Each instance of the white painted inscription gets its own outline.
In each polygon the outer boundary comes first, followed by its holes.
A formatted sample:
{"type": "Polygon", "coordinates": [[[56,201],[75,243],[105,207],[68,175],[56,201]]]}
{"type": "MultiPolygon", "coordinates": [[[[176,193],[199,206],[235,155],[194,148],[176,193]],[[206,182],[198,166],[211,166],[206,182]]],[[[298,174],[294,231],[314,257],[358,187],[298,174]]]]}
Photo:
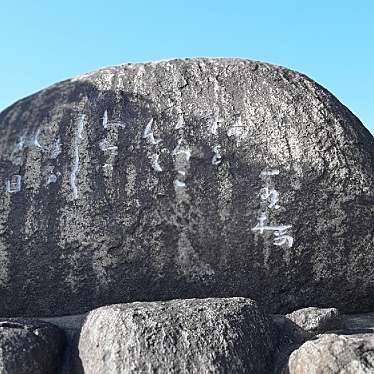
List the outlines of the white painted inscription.
{"type": "Polygon", "coordinates": [[[57,177],[56,175],[52,173],[52,174],[49,175],[47,181],[46,185],[47,184],[48,185],[52,183],[55,183],[57,181],[57,177]]]}
{"type": "Polygon", "coordinates": [[[176,156],[180,154],[184,155],[185,158],[187,162],[189,162],[191,155],[191,149],[190,151],[189,147],[184,147],[182,146],[183,138],[180,138],[177,143],[177,145],[172,152],[172,156],[176,156]]]}
{"type": "Polygon", "coordinates": [[[177,122],[175,126],[175,129],[178,130],[183,128],[185,124],[184,119],[182,115],[180,115],[177,122]]]}
{"type": "Polygon", "coordinates": [[[121,122],[109,121],[108,112],[109,111],[105,110],[103,116],[102,121],[102,125],[104,129],[107,129],[109,127],[114,127],[125,128],[126,126],[125,124],[121,122]]]}
{"type": "Polygon", "coordinates": [[[158,154],[154,154],[149,157],[151,161],[152,168],[156,171],[158,172],[162,172],[162,169],[159,163],[159,156],[158,154]]]}
{"type": "Polygon", "coordinates": [[[209,130],[210,134],[215,135],[217,135],[218,131],[218,128],[221,126],[219,125],[225,121],[221,118],[219,118],[215,117],[209,124],[209,130]]]}
{"type": "Polygon", "coordinates": [[[175,181],[174,179],[174,184],[175,188],[185,188],[186,186],[185,182],[181,181],[177,179],[175,181]]]}
{"type": "MultiPolygon", "coordinates": [[[[161,140],[163,139],[157,139],[156,141],[153,131],[152,126],[154,122],[154,121],[153,117],[147,124],[143,132],[143,139],[146,139],[147,143],[151,145],[156,146],[163,141],[161,140]]],[[[157,153],[153,153],[147,157],[151,160],[151,165],[154,171],[158,172],[162,172],[163,170],[160,164],[159,159],[159,154],[157,153]]],[[[152,148],[156,148],[157,150],[157,147],[150,147],[152,148]]]]}
{"type": "Polygon", "coordinates": [[[21,179],[22,179],[20,175],[15,175],[11,177],[11,179],[6,181],[6,191],[9,193],[13,193],[20,192],[21,190],[21,179]]]}
{"type": "Polygon", "coordinates": [[[156,140],[153,133],[152,126],[154,121],[153,118],[148,122],[148,123],[145,128],[143,134],[143,138],[147,140],[150,144],[155,145],[159,144],[159,143],[163,140],[159,139],[156,140]]]}
{"type": "Polygon", "coordinates": [[[34,146],[38,148],[43,149],[43,146],[40,144],[38,139],[40,134],[40,128],[38,128],[36,132],[32,138],[31,143],[34,146]]]}
{"type": "Polygon", "coordinates": [[[86,115],[82,114],[79,119],[78,121],[74,142],[74,156],[72,168],[70,175],[70,185],[73,192],[73,195],[74,199],[78,198],[77,175],[79,168],[79,164],[80,160],[79,155],[79,147],[80,143],[83,138],[82,134],[85,123],[85,116],[86,115]]]}
{"type": "Polygon", "coordinates": [[[244,126],[242,122],[241,117],[238,117],[233,126],[228,129],[227,133],[228,137],[232,137],[236,139],[237,146],[239,146],[240,142],[240,141],[244,139],[248,133],[248,128],[244,126]]]}
{"type": "Polygon", "coordinates": [[[117,146],[109,144],[110,143],[106,140],[102,140],[99,144],[100,149],[103,151],[115,151],[119,148],[117,146]]]}
{"type": "Polygon", "coordinates": [[[104,129],[106,129],[108,126],[108,114],[107,110],[105,110],[103,116],[102,124],[104,129]]]}
{"type": "MultiPolygon", "coordinates": [[[[258,232],[259,234],[263,234],[267,231],[273,232],[274,237],[273,244],[277,246],[284,246],[288,248],[293,247],[294,240],[292,236],[288,234],[288,230],[293,226],[291,225],[272,225],[267,223],[268,219],[268,214],[264,211],[262,211],[258,219],[258,223],[252,229],[253,232],[258,232]]],[[[279,209],[280,205],[278,204],[279,200],[279,194],[274,187],[271,187],[272,182],[270,177],[274,176],[279,175],[279,170],[274,169],[272,170],[263,170],[260,174],[260,178],[264,180],[265,184],[261,191],[260,196],[261,200],[267,203],[267,208],[272,210],[273,209],[279,209]]]]}
{"type": "Polygon", "coordinates": [[[214,154],[212,160],[212,164],[215,165],[219,165],[221,163],[222,159],[222,157],[220,153],[220,147],[217,145],[213,147],[213,150],[214,154]]]}
{"type": "Polygon", "coordinates": [[[186,184],[185,180],[186,178],[187,172],[190,166],[189,162],[192,154],[190,149],[188,145],[182,145],[183,141],[184,143],[183,134],[178,140],[176,146],[172,152],[172,155],[174,159],[175,170],[177,171],[176,179],[174,181],[174,186],[176,190],[186,188],[186,184]]]}
{"type": "Polygon", "coordinates": [[[266,176],[280,175],[278,174],[280,173],[278,169],[274,169],[272,170],[263,170],[260,174],[260,178],[266,176]]]}
{"type": "Polygon", "coordinates": [[[268,207],[271,209],[279,209],[280,207],[280,205],[278,205],[279,198],[279,194],[275,189],[268,187],[270,186],[265,186],[261,191],[261,192],[260,196],[262,200],[270,200],[269,203],[268,207]]]}

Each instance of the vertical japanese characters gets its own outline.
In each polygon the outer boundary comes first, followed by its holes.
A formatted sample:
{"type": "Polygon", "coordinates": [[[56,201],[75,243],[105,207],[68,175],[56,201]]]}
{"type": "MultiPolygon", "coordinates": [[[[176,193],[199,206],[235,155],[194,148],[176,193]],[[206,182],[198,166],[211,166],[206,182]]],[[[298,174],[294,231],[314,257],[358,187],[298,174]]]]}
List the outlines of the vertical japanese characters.
{"type": "Polygon", "coordinates": [[[83,131],[85,124],[86,118],[84,114],[79,117],[75,134],[74,143],[74,147],[73,162],[70,175],[70,185],[73,192],[73,198],[76,199],[78,198],[78,193],[77,176],[79,169],[80,158],[79,149],[81,141],[83,138],[83,131]]]}
{"type": "MultiPolygon", "coordinates": [[[[156,147],[156,146],[163,141],[160,138],[156,139],[152,128],[154,120],[152,117],[151,119],[147,124],[144,130],[143,135],[143,139],[145,139],[150,146],[156,147]]],[[[152,168],[157,172],[159,172],[163,171],[163,170],[159,162],[159,153],[155,152],[148,156],[150,160],[152,168]]]]}
{"type": "MultiPolygon", "coordinates": [[[[257,224],[251,229],[253,233],[260,235],[272,234],[273,245],[291,249],[294,243],[294,239],[289,232],[293,225],[274,223],[274,212],[280,212],[280,193],[276,190],[274,180],[280,174],[279,170],[265,168],[259,176],[263,183],[259,196],[261,200],[261,208],[257,220],[257,224]]],[[[175,175],[173,185],[179,197],[185,195],[188,187],[186,182],[190,167],[190,161],[192,154],[192,150],[185,137],[185,118],[180,112],[174,126],[177,137],[175,148],[170,152],[173,160],[175,175]]],[[[14,165],[21,166],[23,161],[23,150],[27,147],[34,148],[45,154],[48,159],[56,159],[61,152],[61,142],[59,137],[55,138],[49,145],[42,139],[44,134],[39,127],[31,136],[26,134],[21,137],[15,147],[10,157],[14,165]]],[[[124,122],[118,121],[110,121],[107,109],[102,115],[102,127],[104,131],[104,135],[98,145],[100,149],[106,155],[106,162],[103,167],[107,176],[110,176],[118,149],[118,130],[127,128],[124,122]]],[[[72,147],[72,161],[70,173],[70,187],[74,200],[78,199],[79,189],[80,154],[87,121],[85,114],[81,114],[76,121],[72,147]]],[[[160,144],[164,141],[158,136],[156,122],[151,118],[145,125],[142,135],[147,148],[147,155],[152,169],[158,173],[163,172],[164,168],[160,159],[160,154],[167,149],[160,149],[160,144]]],[[[224,151],[219,144],[218,129],[225,120],[215,115],[208,123],[209,127],[210,145],[213,154],[210,163],[214,166],[220,165],[223,160],[222,152],[224,151]]],[[[234,140],[237,146],[248,136],[248,128],[243,124],[240,115],[227,131],[226,135],[234,140]]],[[[8,178],[5,182],[5,192],[10,193],[21,192],[24,182],[19,172],[8,178]]],[[[44,175],[46,179],[46,185],[56,182],[58,177],[54,172],[54,164],[49,164],[44,175]]]]}
{"type": "Polygon", "coordinates": [[[120,121],[109,120],[108,110],[105,110],[103,114],[102,121],[102,126],[104,130],[104,135],[103,139],[99,142],[99,146],[100,150],[104,153],[105,161],[103,168],[105,177],[111,178],[112,174],[113,167],[118,151],[118,145],[117,147],[118,139],[118,131],[126,128],[126,124],[120,121]]]}
{"type": "Polygon", "coordinates": [[[267,223],[269,214],[273,210],[277,210],[280,208],[279,201],[279,194],[274,185],[272,177],[279,175],[279,170],[274,169],[272,170],[264,170],[259,174],[264,183],[260,193],[260,199],[262,200],[261,207],[261,212],[258,218],[258,222],[252,230],[254,232],[263,235],[267,231],[272,232],[274,236],[273,240],[273,244],[277,246],[283,246],[289,248],[293,246],[294,238],[288,234],[288,231],[293,225],[282,225],[267,223]]]}
{"type": "Polygon", "coordinates": [[[21,192],[23,185],[23,178],[21,174],[21,168],[24,163],[26,158],[25,153],[27,149],[32,152],[36,151],[39,157],[44,159],[42,171],[42,177],[44,180],[46,186],[57,181],[57,176],[54,172],[54,167],[52,160],[56,159],[61,152],[61,141],[59,137],[57,137],[49,144],[44,143],[46,142],[39,140],[43,133],[48,133],[48,128],[39,127],[31,134],[26,131],[19,137],[10,155],[9,159],[14,166],[18,168],[18,173],[10,176],[5,182],[5,191],[10,194],[21,192]]]}

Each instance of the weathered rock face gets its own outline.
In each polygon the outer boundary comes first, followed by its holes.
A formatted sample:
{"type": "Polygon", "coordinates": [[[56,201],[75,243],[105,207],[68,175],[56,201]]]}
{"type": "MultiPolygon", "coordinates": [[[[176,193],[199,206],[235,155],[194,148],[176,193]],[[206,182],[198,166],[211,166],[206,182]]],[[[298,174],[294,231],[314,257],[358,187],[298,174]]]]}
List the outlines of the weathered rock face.
{"type": "Polygon", "coordinates": [[[336,308],[322,308],[310,307],[297,310],[283,317],[283,328],[290,331],[285,334],[288,335],[294,335],[296,341],[300,341],[309,339],[319,334],[334,330],[338,330],[343,328],[343,318],[340,313],[336,308]]]}
{"type": "Polygon", "coordinates": [[[273,326],[271,321],[252,300],[240,298],[231,299],[195,299],[160,302],[121,304],[103,307],[90,312],[82,328],[79,345],[79,354],[85,374],[104,373],[153,373],[157,372],[170,373],[222,373],[226,372],[245,373],[271,373],[272,357],[274,350],[273,326]]]}
{"type": "Polygon", "coordinates": [[[374,333],[368,334],[342,335],[329,334],[322,335],[316,340],[309,341],[305,343],[297,350],[292,353],[289,359],[288,366],[283,373],[292,374],[306,374],[315,373],[338,374],[342,373],[347,374],[367,374],[374,373],[374,333]]]}
{"type": "Polygon", "coordinates": [[[112,67],[57,84],[18,102],[0,114],[0,182],[3,187],[0,194],[0,315],[58,315],[84,312],[101,305],[128,301],[217,296],[245,296],[258,300],[272,312],[287,312],[306,305],[335,306],[345,311],[364,311],[374,306],[373,206],[374,176],[374,140],[355,116],[327,91],[303,75],[283,68],[257,62],[234,59],[193,59],[112,67]]]}
{"type": "MultiPolygon", "coordinates": [[[[335,308],[322,308],[310,307],[298,310],[284,316],[279,315],[273,316],[273,320],[277,328],[277,354],[274,360],[274,373],[283,373],[288,366],[289,358],[292,352],[298,349],[303,343],[319,334],[340,330],[351,327],[345,317],[341,315],[339,311],[335,308]]],[[[363,326],[367,327],[367,319],[364,318],[363,326]]]]}
{"type": "Polygon", "coordinates": [[[294,323],[301,328],[308,334],[312,336],[322,333],[329,330],[338,329],[342,327],[342,318],[339,311],[335,308],[323,308],[310,307],[306,308],[300,309],[286,315],[285,317],[294,323]]]}
{"type": "Polygon", "coordinates": [[[54,374],[58,372],[64,348],[64,335],[56,326],[39,321],[26,321],[18,319],[10,319],[8,320],[0,319],[0,373],[5,374],[54,374]]]}

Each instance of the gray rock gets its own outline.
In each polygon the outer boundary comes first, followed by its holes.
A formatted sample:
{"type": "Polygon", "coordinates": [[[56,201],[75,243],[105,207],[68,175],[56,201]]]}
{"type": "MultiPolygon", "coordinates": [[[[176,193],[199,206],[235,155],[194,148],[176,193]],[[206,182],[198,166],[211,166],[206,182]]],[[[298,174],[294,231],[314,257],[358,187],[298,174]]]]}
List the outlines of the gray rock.
{"type": "Polygon", "coordinates": [[[339,311],[335,308],[323,308],[309,307],[307,308],[299,309],[285,316],[284,325],[285,328],[293,332],[295,336],[302,340],[306,340],[323,333],[343,328],[343,318],[339,311]]]}
{"type": "Polygon", "coordinates": [[[286,315],[286,318],[294,323],[305,331],[308,335],[312,336],[323,333],[329,331],[338,329],[342,327],[342,317],[339,311],[335,308],[323,308],[310,307],[306,308],[300,309],[286,315]]]}
{"type": "Polygon", "coordinates": [[[324,308],[308,307],[293,312],[284,316],[278,315],[272,317],[278,330],[277,353],[274,363],[274,373],[280,373],[287,364],[291,353],[295,350],[299,348],[301,344],[319,334],[342,329],[347,327],[344,323],[344,318],[336,308],[324,308]]]}
{"type": "Polygon", "coordinates": [[[281,67],[241,59],[191,59],[111,67],[56,84],[16,103],[0,114],[0,297],[0,315],[47,316],[82,313],[98,306],[121,302],[163,300],[174,298],[244,296],[257,300],[273,313],[285,313],[306,305],[326,306],[333,305],[345,312],[366,311],[374,308],[374,259],[372,255],[374,208],[374,139],[354,115],[326,90],[305,76],[281,67]]]}
{"type": "Polygon", "coordinates": [[[106,306],[90,312],[82,328],[79,345],[80,357],[85,374],[104,373],[256,373],[264,374],[271,373],[274,342],[272,322],[252,300],[240,298],[230,299],[198,299],[176,300],[165,302],[143,302],[106,306]]]}
{"type": "Polygon", "coordinates": [[[283,373],[294,374],[369,374],[374,373],[374,333],[369,334],[360,334],[346,335],[326,334],[320,335],[318,339],[308,341],[292,353],[289,359],[288,367],[283,373]]]}
{"type": "Polygon", "coordinates": [[[64,334],[55,326],[41,321],[16,319],[0,319],[0,374],[57,374],[64,350],[64,334]]]}

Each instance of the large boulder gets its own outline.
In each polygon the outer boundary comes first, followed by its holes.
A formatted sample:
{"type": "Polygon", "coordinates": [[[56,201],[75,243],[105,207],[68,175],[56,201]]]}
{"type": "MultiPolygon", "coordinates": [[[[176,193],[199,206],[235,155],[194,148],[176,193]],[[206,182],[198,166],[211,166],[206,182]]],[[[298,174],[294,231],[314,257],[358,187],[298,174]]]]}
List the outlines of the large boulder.
{"type": "Polygon", "coordinates": [[[363,334],[341,335],[331,334],[321,335],[318,339],[309,341],[305,343],[291,354],[288,362],[288,366],[282,373],[287,374],[370,374],[374,373],[374,333],[363,334]]]}
{"type": "Polygon", "coordinates": [[[240,298],[230,299],[198,299],[176,300],[165,302],[143,302],[106,306],[90,312],[82,328],[79,344],[79,354],[85,374],[116,373],[242,373],[264,374],[272,372],[273,356],[275,345],[273,326],[271,321],[252,300],[240,298]]]}
{"type": "Polygon", "coordinates": [[[54,325],[45,322],[34,320],[10,319],[0,319],[0,374],[55,374],[59,372],[59,366],[62,360],[65,339],[62,331],[54,325]]]}
{"type": "Polygon", "coordinates": [[[16,103],[0,114],[0,279],[0,315],[37,315],[46,316],[81,313],[103,304],[178,298],[220,296],[245,296],[257,300],[274,313],[285,313],[307,305],[323,307],[335,306],[343,311],[364,311],[374,308],[374,258],[372,254],[374,229],[374,139],[356,117],[326,90],[305,76],[281,67],[241,59],[193,59],[141,64],[128,64],[104,69],[56,84],[16,103]]]}

